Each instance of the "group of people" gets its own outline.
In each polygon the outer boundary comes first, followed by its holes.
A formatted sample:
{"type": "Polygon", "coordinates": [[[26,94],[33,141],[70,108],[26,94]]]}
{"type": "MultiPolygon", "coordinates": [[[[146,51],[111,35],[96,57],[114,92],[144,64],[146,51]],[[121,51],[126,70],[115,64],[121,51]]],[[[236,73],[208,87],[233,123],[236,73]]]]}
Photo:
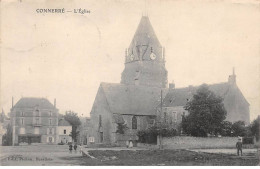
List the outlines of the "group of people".
{"type": "MultiPolygon", "coordinates": [[[[77,151],[78,146],[77,143],[74,143],[74,145],[72,144],[69,145],[69,149],[70,153],[72,153],[72,149],[73,151],[73,148],[76,153],[77,151]]],[[[82,150],[82,149],[80,145],[79,144],[80,154],[82,150]]]]}

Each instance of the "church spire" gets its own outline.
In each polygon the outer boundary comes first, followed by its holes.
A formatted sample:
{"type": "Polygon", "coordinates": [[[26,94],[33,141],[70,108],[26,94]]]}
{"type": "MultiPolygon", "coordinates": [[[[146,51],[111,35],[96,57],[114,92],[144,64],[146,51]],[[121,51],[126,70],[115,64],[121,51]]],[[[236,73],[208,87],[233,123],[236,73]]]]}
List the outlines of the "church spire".
{"type": "Polygon", "coordinates": [[[137,29],[131,42],[129,48],[130,51],[134,51],[132,53],[133,55],[128,54],[128,56],[130,61],[163,61],[162,54],[162,48],[160,43],[155,33],[148,16],[142,16],[142,17],[137,29]],[[152,53],[150,49],[154,49],[152,51],[152,53]]]}
{"type": "Polygon", "coordinates": [[[160,87],[165,88],[167,83],[167,71],[165,67],[165,62],[164,58],[163,49],[154,31],[148,16],[142,16],[141,20],[139,24],[132,40],[128,49],[128,52],[126,56],[125,68],[122,74],[121,79],[121,83],[126,84],[151,86],[156,87],[160,87]]]}

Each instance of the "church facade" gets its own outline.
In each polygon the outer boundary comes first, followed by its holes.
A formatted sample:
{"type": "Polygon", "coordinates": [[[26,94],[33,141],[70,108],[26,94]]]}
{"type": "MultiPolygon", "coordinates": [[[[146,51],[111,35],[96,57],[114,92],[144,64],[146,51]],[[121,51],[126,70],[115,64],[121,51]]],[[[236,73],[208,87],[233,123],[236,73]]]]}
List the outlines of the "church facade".
{"type": "MultiPolygon", "coordinates": [[[[98,90],[97,94],[90,113],[91,119],[91,123],[90,132],[91,142],[107,144],[122,143],[128,140],[132,140],[134,142],[138,139],[136,134],[140,130],[142,130],[154,125],[158,116],[164,116],[169,123],[173,124],[177,128],[181,121],[182,115],[187,113],[184,109],[187,99],[191,98],[197,87],[192,87],[175,89],[174,84],[168,84],[167,71],[165,67],[165,54],[164,49],[157,38],[149,19],[147,16],[143,16],[141,20],[131,43],[125,54],[125,67],[121,75],[121,83],[101,83],[98,90]],[[124,134],[117,134],[118,124],[126,124],[127,128],[124,134]]],[[[210,85],[210,87],[216,94],[224,97],[225,106],[228,113],[228,120],[232,121],[242,120],[249,121],[249,105],[241,92],[238,88],[235,82],[235,73],[229,77],[229,81],[225,83],[210,85]]]]}

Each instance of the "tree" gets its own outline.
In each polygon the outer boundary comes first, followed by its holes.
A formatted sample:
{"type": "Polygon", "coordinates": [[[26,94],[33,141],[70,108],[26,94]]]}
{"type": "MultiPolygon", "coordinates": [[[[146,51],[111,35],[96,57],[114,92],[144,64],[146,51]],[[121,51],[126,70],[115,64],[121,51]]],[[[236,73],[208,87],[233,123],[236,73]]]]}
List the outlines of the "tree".
{"type": "Polygon", "coordinates": [[[11,146],[12,144],[12,128],[10,124],[8,124],[6,133],[3,135],[2,140],[2,145],[5,146],[11,146]]]}
{"type": "Polygon", "coordinates": [[[233,135],[232,124],[231,122],[227,121],[223,121],[221,125],[221,128],[220,135],[225,136],[232,136],[233,135]]]}
{"type": "Polygon", "coordinates": [[[199,87],[191,100],[186,103],[185,109],[188,110],[189,114],[184,118],[184,122],[182,123],[182,127],[185,133],[194,136],[202,137],[206,137],[209,134],[218,134],[221,130],[221,125],[225,118],[227,113],[224,107],[223,100],[224,99],[220,97],[215,95],[211,90],[210,92],[208,85],[204,84],[199,87]]]}
{"type": "Polygon", "coordinates": [[[72,131],[70,135],[71,136],[73,141],[77,142],[77,138],[78,138],[80,131],[79,133],[78,128],[81,124],[81,122],[77,114],[78,113],[76,113],[72,111],[66,111],[64,117],[65,120],[69,122],[72,126],[72,131]]]}
{"type": "Polygon", "coordinates": [[[257,119],[256,119],[251,123],[250,128],[252,135],[255,136],[257,141],[258,141],[260,136],[259,137],[260,133],[260,128],[259,124],[260,122],[260,118],[259,118],[257,119]]]}
{"type": "Polygon", "coordinates": [[[243,121],[238,121],[234,123],[233,124],[232,126],[233,136],[247,136],[247,130],[245,124],[245,122],[243,121]]]}
{"type": "Polygon", "coordinates": [[[121,123],[117,123],[117,128],[116,133],[123,134],[124,134],[127,129],[128,129],[127,124],[121,123]]]}

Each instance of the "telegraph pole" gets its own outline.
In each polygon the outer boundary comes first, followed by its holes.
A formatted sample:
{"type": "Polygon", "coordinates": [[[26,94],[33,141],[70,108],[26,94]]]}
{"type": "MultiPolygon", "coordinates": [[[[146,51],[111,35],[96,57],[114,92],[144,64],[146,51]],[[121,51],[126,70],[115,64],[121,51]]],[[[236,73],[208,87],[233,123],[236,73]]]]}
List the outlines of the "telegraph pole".
{"type": "Polygon", "coordinates": [[[162,128],[161,129],[162,121],[162,101],[163,103],[162,98],[162,88],[161,90],[161,105],[160,103],[161,106],[160,117],[159,121],[160,119],[160,121],[159,125],[160,123],[159,128],[159,149],[162,149],[162,138],[161,134],[162,128]]]}

